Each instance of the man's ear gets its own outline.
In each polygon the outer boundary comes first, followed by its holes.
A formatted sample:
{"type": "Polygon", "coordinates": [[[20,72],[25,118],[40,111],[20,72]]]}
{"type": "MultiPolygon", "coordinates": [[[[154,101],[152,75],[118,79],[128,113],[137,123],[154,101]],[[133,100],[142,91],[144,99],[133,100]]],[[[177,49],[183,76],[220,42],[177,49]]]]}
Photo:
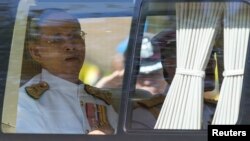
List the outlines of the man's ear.
{"type": "Polygon", "coordinates": [[[29,42],[28,45],[28,50],[30,54],[33,59],[34,60],[39,63],[41,62],[41,56],[40,51],[38,45],[33,42],[29,42]]]}

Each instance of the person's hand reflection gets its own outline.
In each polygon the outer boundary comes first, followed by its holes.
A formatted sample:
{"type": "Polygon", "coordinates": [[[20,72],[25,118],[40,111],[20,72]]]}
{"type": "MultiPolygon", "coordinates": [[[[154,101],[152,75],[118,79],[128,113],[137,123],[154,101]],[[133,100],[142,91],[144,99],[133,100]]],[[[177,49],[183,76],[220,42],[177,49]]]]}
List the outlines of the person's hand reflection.
{"type": "Polygon", "coordinates": [[[124,68],[123,70],[119,70],[115,71],[110,75],[103,78],[96,84],[96,87],[103,88],[121,88],[122,86],[123,79],[124,73],[124,68]]]}
{"type": "Polygon", "coordinates": [[[108,127],[104,127],[102,128],[93,130],[88,133],[88,135],[110,135],[114,134],[114,130],[112,128],[108,127]]]}
{"type": "Polygon", "coordinates": [[[98,130],[94,130],[90,132],[89,131],[88,135],[107,135],[102,131],[98,130]]]}

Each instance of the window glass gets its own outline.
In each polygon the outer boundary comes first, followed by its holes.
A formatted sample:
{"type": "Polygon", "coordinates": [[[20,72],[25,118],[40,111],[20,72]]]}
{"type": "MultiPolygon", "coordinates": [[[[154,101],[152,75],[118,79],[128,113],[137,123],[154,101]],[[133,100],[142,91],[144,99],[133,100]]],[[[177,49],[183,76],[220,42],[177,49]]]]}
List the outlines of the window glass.
{"type": "MultiPolygon", "coordinates": [[[[110,11],[98,16],[94,15],[94,10],[87,11],[93,5],[84,5],[89,7],[84,10],[78,9],[77,6],[85,4],[79,3],[52,3],[28,1],[21,1],[19,4],[12,42],[6,86],[2,120],[2,131],[5,133],[42,133],[65,134],[116,134],[117,128],[122,84],[124,68],[123,57],[123,52],[126,47],[130,29],[131,18],[123,14],[114,16],[114,11],[115,7],[110,11]],[[109,77],[114,76],[115,72],[120,72],[121,76],[119,79],[113,79],[120,85],[104,85],[110,81],[109,77]]],[[[99,5],[99,8],[106,8],[99,5]]]]}
{"type": "Polygon", "coordinates": [[[129,129],[160,129],[183,130],[200,130],[207,129],[208,125],[213,124],[236,124],[240,107],[244,69],[248,43],[249,31],[248,21],[250,7],[246,3],[236,2],[221,3],[217,2],[148,2],[142,6],[140,18],[141,22],[138,27],[141,32],[137,34],[135,57],[132,63],[136,66],[132,73],[135,83],[135,87],[131,87],[130,99],[130,111],[128,115],[130,120],[126,124],[129,129]],[[143,90],[142,94],[133,90],[143,90]],[[236,18],[240,14],[242,18],[236,18]]]}

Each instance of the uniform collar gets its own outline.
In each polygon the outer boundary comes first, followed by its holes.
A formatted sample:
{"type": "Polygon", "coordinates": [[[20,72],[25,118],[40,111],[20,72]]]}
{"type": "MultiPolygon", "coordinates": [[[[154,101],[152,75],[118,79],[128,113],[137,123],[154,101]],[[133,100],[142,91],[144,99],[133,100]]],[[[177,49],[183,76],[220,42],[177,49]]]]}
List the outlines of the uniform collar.
{"type": "Polygon", "coordinates": [[[48,89],[53,90],[58,90],[64,92],[62,93],[67,93],[71,94],[73,93],[77,94],[83,90],[84,88],[84,84],[76,84],[69,81],[63,79],[52,74],[48,71],[46,69],[42,69],[42,73],[41,76],[42,74],[41,78],[42,76],[42,81],[46,81],[49,85],[50,88],[48,89]]]}

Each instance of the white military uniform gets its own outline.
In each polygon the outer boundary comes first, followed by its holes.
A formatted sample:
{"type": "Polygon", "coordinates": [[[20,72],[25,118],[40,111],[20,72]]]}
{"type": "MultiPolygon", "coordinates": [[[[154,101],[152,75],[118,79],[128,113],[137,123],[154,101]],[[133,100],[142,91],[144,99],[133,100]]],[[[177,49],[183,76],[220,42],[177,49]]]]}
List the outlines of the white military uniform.
{"type": "Polygon", "coordinates": [[[90,95],[85,92],[83,84],[78,85],[65,80],[55,76],[45,70],[42,70],[42,74],[37,75],[24,85],[20,88],[18,104],[17,123],[16,129],[17,133],[54,133],[85,134],[92,130],[91,129],[88,120],[86,116],[85,103],[91,103],[101,105],[105,105],[107,110],[108,120],[111,126],[116,130],[117,125],[118,117],[111,105],[107,105],[105,102],[90,95]],[[39,82],[41,79],[49,84],[49,89],[37,100],[30,97],[25,91],[25,87],[39,82]]]}

